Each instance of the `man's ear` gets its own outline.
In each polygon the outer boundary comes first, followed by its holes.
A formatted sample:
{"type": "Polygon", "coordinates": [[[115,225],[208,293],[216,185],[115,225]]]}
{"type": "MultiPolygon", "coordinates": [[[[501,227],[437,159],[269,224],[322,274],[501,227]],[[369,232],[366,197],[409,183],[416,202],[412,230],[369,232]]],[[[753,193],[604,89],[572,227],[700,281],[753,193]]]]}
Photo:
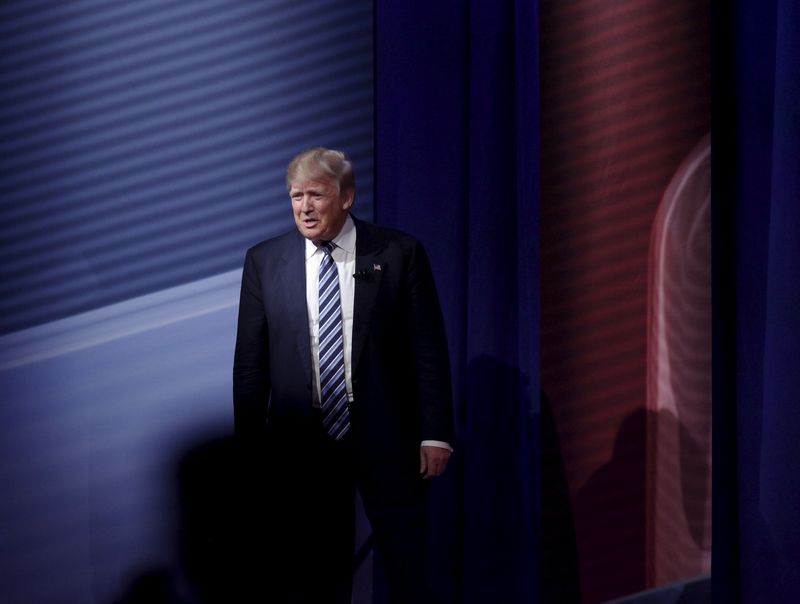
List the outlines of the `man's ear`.
{"type": "Polygon", "coordinates": [[[343,200],[342,206],[344,210],[349,210],[352,208],[354,201],[354,193],[355,193],[353,189],[350,189],[346,191],[342,192],[343,200]]]}

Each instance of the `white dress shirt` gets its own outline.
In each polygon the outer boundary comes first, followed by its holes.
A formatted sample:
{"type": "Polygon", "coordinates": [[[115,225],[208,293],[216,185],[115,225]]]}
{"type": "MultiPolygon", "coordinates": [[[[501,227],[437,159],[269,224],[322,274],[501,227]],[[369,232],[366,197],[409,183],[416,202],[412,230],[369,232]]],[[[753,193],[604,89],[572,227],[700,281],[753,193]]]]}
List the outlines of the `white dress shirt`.
{"type": "MultiPolygon", "coordinates": [[[[352,375],[352,341],[355,285],[355,271],[356,229],[352,219],[349,215],[340,232],[332,241],[336,245],[331,254],[338,271],[342,317],[345,375],[346,390],[349,400],[353,402],[352,375]]],[[[310,240],[306,238],[305,245],[306,290],[312,362],[314,373],[313,406],[320,407],[319,337],[319,310],[318,306],[319,288],[318,283],[320,266],[325,252],[310,240]]],[[[426,440],[421,443],[422,446],[434,446],[452,450],[451,446],[444,441],[426,440]]]]}
{"type": "MultiPolygon", "coordinates": [[[[332,241],[335,245],[331,254],[336,266],[338,274],[342,318],[344,357],[346,390],[350,401],[353,401],[352,378],[352,342],[355,281],[355,258],[356,230],[352,219],[348,216],[340,232],[332,241]]],[[[306,278],[306,292],[312,360],[315,379],[313,405],[320,407],[319,342],[319,269],[325,254],[323,250],[307,238],[305,244],[306,278]]]]}

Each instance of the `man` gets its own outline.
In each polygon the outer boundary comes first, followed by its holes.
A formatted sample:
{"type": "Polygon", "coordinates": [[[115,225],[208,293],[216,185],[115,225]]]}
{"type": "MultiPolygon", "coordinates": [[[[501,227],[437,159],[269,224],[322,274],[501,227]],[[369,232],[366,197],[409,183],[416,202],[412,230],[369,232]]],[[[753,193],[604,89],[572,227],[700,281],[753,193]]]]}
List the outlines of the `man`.
{"type": "Polygon", "coordinates": [[[350,215],[356,189],[351,164],[342,152],[317,147],[297,156],[287,168],[287,183],[297,230],[254,246],[245,255],[234,366],[234,413],[237,438],[253,451],[263,451],[269,465],[263,478],[270,481],[266,505],[271,601],[335,603],[350,602],[354,540],[354,492],[358,483],[385,571],[392,601],[418,604],[427,600],[424,576],[424,500],[426,480],[442,473],[447,465],[453,433],[450,374],[443,324],[430,266],[421,244],[406,234],[360,221],[350,215]]]}

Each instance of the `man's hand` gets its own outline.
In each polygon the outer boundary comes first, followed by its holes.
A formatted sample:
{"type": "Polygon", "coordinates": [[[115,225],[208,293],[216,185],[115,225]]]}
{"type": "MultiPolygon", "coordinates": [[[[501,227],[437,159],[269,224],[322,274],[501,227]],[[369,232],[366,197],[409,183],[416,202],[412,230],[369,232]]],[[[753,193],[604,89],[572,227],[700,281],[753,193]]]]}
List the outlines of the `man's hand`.
{"type": "Polygon", "coordinates": [[[423,479],[427,479],[441,475],[444,471],[447,465],[451,452],[447,449],[441,447],[431,446],[421,446],[420,451],[420,474],[423,479]]]}

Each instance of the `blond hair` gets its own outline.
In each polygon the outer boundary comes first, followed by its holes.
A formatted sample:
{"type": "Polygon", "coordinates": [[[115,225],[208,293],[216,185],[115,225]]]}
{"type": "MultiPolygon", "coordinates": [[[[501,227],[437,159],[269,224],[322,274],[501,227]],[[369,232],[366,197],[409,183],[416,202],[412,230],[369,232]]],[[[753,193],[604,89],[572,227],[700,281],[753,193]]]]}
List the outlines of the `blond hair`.
{"type": "Polygon", "coordinates": [[[355,180],[352,165],[346,155],[341,151],[329,149],[322,147],[316,147],[303,152],[294,157],[287,168],[286,177],[287,189],[291,189],[292,183],[311,180],[322,180],[335,183],[340,192],[355,189],[355,180]]]}

